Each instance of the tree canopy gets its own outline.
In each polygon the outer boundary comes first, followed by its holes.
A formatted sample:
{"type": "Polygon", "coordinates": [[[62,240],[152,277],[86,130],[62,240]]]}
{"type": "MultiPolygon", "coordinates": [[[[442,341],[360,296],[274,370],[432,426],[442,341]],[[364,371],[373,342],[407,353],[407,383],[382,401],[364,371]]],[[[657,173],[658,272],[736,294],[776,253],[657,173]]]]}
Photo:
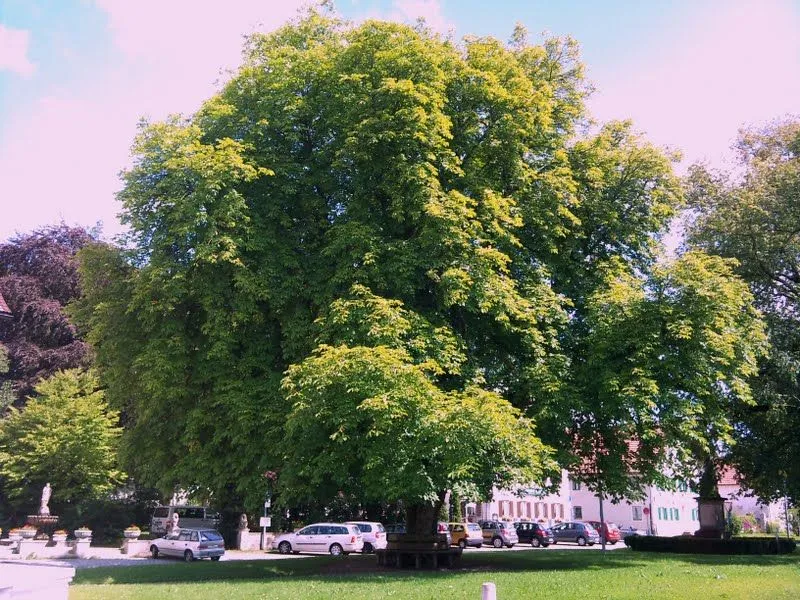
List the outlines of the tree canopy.
{"type": "MultiPolygon", "coordinates": [[[[598,414],[594,380],[581,366],[601,329],[615,334],[616,324],[603,321],[603,297],[616,276],[638,279],[629,294],[656,294],[660,286],[679,297],[658,304],[631,298],[632,310],[652,319],[663,308],[677,329],[684,318],[699,336],[657,338],[644,351],[652,364],[658,361],[657,345],[690,339],[684,358],[725,326],[739,327],[729,337],[754,332],[728,312],[716,322],[706,313],[696,320],[680,300],[701,285],[688,274],[711,274],[727,286],[728,267],[696,256],[669,275],[654,274],[659,239],[683,201],[670,156],[643,140],[629,123],[610,123],[590,134],[583,100],[589,92],[574,40],[556,38],[532,45],[519,27],[508,45],[492,38],[468,37],[458,44],[425,28],[375,21],[355,25],[312,10],[291,25],[246,39],[243,66],[192,117],[142,124],[119,198],[131,233],[125,250],[96,245],[81,251],[85,296],[75,307],[76,318],[94,346],[110,402],[125,415],[124,462],[142,481],[169,490],[176,486],[257,507],[266,486],[261,473],[279,470],[278,490],[286,502],[353,494],[366,501],[381,494],[414,502],[440,503],[448,486],[487,496],[492,487],[543,480],[552,465],[548,445],[575,462],[576,448],[566,432],[585,415],[598,414]],[[463,439],[457,435],[458,421],[470,431],[463,439]]],[[[693,384],[696,404],[670,391],[661,399],[675,420],[694,413],[697,404],[722,402],[693,384]]],[[[640,416],[619,408],[612,417],[628,423],[640,416]]],[[[729,310],[744,307],[733,282],[729,310]]],[[[614,298],[616,316],[625,317],[624,298],[614,298]]],[[[631,345],[640,335],[622,318],[631,345]]],[[[696,359],[710,382],[713,368],[696,359]]],[[[715,384],[736,382],[723,372],[715,384]]],[[[730,349],[720,341],[720,361],[730,349]]],[[[665,437],[662,447],[683,438],[665,437]]]]}
{"type": "Polygon", "coordinates": [[[54,514],[70,505],[101,496],[123,481],[124,476],[118,467],[117,444],[121,433],[117,413],[108,409],[96,376],[89,372],[71,370],[61,371],[37,384],[34,394],[22,409],[12,408],[9,415],[0,421],[0,481],[11,508],[23,513],[37,510],[42,487],[49,482],[52,486],[52,502],[54,514]]]}
{"type": "Polygon", "coordinates": [[[771,353],[761,361],[759,375],[753,381],[756,406],[738,410],[735,416],[737,445],[730,457],[747,484],[763,498],[775,498],[788,494],[796,500],[800,497],[800,445],[796,433],[800,418],[800,238],[800,120],[777,121],[764,127],[742,130],[736,146],[739,160],[738,169],[731,174],[696,166],[690,174],[689,185],[693,219],[688,241],[691,246],[737,260],[736,272],[747,281],[767,323],[771,353]]]}
{"type": "Polygon", "coordinates": [[[9,362],[5,388],[13,387],[13,401],[22,404],[37,382],[61,370],[88,366],[91,360],[88,346],[78,336],[63,308],[81,294],[76,253],[94,238],[91,233],[82,228],[61,225],[19,235],[0,245],[0,290],[13,314],[13,319],[0,319],[0,342],[7,347],[9,362]]]}

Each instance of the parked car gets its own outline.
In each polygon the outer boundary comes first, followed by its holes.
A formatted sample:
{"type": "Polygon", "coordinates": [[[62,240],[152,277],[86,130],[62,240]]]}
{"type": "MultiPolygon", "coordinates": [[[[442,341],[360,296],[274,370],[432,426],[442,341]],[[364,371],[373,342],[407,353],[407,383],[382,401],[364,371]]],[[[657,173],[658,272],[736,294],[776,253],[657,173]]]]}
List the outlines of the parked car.
{"type": "Polygon", "coordinates": [[[622,535],[617,525],[611,522],[586,521],[597,530],[600,536],[601,543],[604,537],[607,543],[613,545],[622,540],[622,535]]]}
{"type": "Polygon", "coordinates": [[[437,522],[437,533],[440,535],[445,535],[446,537],[448,547],[452,545],[453,542],[451,532],[449,528],[449,524],[446,522],[437,522]]]}
{"type": "Polygon", "coordinates": [[[625,537],[632,535],[639,535],[643,536],[647,534],[645,530],[639,529],[629,525],[630,526],[624,527],[619,527],[620,531],[623,541],[625,537]]]}
{"type": "Polygon", "coordinates": [[[198,506],[157,506],[154,511],[151,521],[151,526],[150,530],[152,535],[162,535],[166,534],[166,525],[173,519],[173,515],[177,514],[179,518],[178,525],[181,529],[189,528],[215,529],[219,526],[220,520],[219,513],[209,508],[198,506]]]}
{"type": "Polygon", "coordinates": [[[351,521],[347,523],[356,525],[362,533],[363,541],[363,553],[370,553],[379,550],[385,549],[387,545],[387,540],[386,531],[383,525],[378,522],[351,521]]]}
{"type": "Polygon", "coordinates": [[[187,563],[196,559],[209,558],[213,561],[218,561],[225,553],[223,537],[218,531],[211,529],[180,528],[177,532],[151,541],[150,546],[151,555],[155,559],[162,555],[182,557],[187,563]]]}
{"type": "Polygon", "coordinates": [[[551,528],[554,539],[554,543],[561,542],[574,542],[581,546],[589,545],[590,546],[600,541],[600,537],[597,531],[591,525],[581,522],[566,522],[555,525],[551,528]]]}
{"type": "Polygon", "coordinates": [[[451,545],[457,545],[463,549],[469,546],[481,547],[483,543],[483,538],[482,531],[479,525],[475,523],[466,523],[457,522],[448,524],[449,530],[451,534],[451,545]]]}
{"type": "Polygon", "coordinates": [[[502,548],[504,545],[511,548],[519,541],[516,531],[511,524],[496,520],[489,521],[481,521],[480,524],[482,531],[483,543],[492,545],[496,548],[502,548]]]}
{"type": "Polygon", "coordinates": [[[551,530],[545,526],[538,523],[532,522],[521,521],[514,524],[519,541],[519,543],[529,543],[534,547],[547,547],[555,541],[551,530]]]}
{"type": "Polygon", "coordinates": [[[329,553],[336,556],[353,552],[362,552],[364,544],[363,536],[358,526],[353,524],[335,523],[315,523],[292,533],[286,533],[276,537],[272,544],[272,548],[277,550],[282,554],[305,552],[310,553],[329,553]]]}
{"type": "Polygon", "coordinates": [[[405,528],[405,524],[401,523],[393,523],[391,524],[387,524],[384,526],[386,534],[405,534],[406,530],[405,528]]]}

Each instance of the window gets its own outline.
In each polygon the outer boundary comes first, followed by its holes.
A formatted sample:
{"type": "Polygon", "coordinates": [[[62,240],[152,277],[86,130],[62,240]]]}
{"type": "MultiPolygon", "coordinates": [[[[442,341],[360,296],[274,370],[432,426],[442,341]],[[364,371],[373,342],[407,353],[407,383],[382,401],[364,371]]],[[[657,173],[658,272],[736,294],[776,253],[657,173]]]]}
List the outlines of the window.
{"type": "Polygon", "coordinates": [[[576,491],[580,491],[581,489],[581,483],[578,481],[572,480],[572,490],[576,491]]]}
{"type": "Polygon", "coordinates": [[[192,533],[195,533],[191,531],[181,531],[181,532],[178,537],[178,540],[183,541],[191,541],[192,533]]]}
{"type": "Polygon", "coordinates": [[[678,481],[677,484],[677,490],[680,492],[687,492],[688,490],[688,486],[687,482],[683,481],[678,481]]]}
{"type": "Polygon", "coordinates": [[[580,506],[576,506],[574,507],[573,508],[573,519],[575,519],[579,520],[583,518],[582,513],[582,507],[580,506]]]}
{"type": "Polygon", "coordinates": [[[658,507],[657,512],[658,516],[658,520],[665,520],[665,515],[666,511],[663,507],[658,507]]]}
{"type": "Polygon", "coordinates": [[[642,521],[643,519],[642,507],[640,506],[632,506],[632,520],[637,521],[642,521]]]}
{"type": "Polygon", "coordinates": [[[691,518],[693,521],[697,521],[698,519],[698,509],[692,509],[691,512],[691,518]]]}
{"type": "Polygon", "coordinates": [[[316,535],[317,533],[318,527],[314,526],[310,526],[312,527],[307,527],[299,531],[297,535],[316,535]]]}
{"type": "Polygon", "coordinates": [[[372,529],[371,525],[367,524],[358,524],[357,526],[360,531],[364,533],[368,533],[372,531],[372,529]]]}
{"type": "Polygon", "coordinates": [[[201,534],[201,541],[221,541],[223,538],[218,532],[214,531],[202,531],[201,534]]]}
{"type": "Polygon", "coordinates": [[[679,509],[675,508],[671,510],[673,520],[680,520],[680,513],[679,509]]]}

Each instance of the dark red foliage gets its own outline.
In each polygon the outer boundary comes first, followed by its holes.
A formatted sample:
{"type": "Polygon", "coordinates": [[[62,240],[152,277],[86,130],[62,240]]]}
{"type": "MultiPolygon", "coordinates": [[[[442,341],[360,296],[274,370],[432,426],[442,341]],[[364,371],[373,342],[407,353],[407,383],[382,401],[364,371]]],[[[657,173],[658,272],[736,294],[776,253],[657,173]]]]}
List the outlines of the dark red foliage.
{"type": "Polygon", "coordinates": [[[12,319],[0,320],[0,341],[8,348],[11,368],[7,376],[15,385],[18,402],[31,392],[36,382],[60,370],[90,365],[91,357],[89,346],[81,340],[63,310],[64,306],[80,294],[79,277],[75,255],[79,249],[93,240],[92,234],[81,228],[62,225],[11,238],[8,243],[0,244],[0,291],[13,315],[12,319]]]}

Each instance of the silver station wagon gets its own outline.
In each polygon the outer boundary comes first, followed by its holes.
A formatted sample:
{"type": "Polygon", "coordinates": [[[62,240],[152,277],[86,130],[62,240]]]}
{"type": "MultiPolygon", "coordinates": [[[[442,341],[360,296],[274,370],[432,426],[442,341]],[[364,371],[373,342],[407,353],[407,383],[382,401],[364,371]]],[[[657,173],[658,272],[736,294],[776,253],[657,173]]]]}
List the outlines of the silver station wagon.
{"type": "Polygon", "coordinates": [[[196,559],[209,558],[213,561],[218,561],[225,551],[223,536],[214,529],[197,529],[181,528],[175,533],[151,541],[150,551],[153,558],[157,558],[162,555],[167,556],[174,556],[183,558],[187,563],[196,559]]]}

